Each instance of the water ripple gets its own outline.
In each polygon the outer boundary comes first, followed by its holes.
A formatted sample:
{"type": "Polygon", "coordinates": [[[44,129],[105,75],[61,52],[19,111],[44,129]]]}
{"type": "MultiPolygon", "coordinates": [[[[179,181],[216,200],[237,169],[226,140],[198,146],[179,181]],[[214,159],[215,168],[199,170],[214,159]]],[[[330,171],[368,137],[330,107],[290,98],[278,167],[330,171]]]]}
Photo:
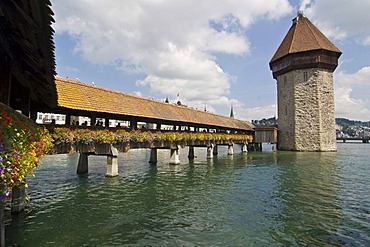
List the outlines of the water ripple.
{"type": "MultiPolygon", "coordinates": [[[[221,155],[227,149],[219,148],[220,156],[207,161],[204,149],[196,149],[197,159],[193,162],[176,166],[168,165],[169,150],[161,150],[158,154],[159,163],[155,167],[148,164],[149,150],[133,150],[119,156],[119,176],[114,178],[105,178],[105,157],[89,156],[89,175],[80,178],[76,174],[77,155],[59,155],[46,157],[36,173],[36,177],[28,180],[30,185],[28,192],[32,199],[23,216],[13,217],[11,224],[7,228],[7,243],[11,246],[197,246],[334,246],[342,245],[357,246],[370,246],[370,169],[367,163],[370,145],[358,145],[352,149],[349,144],[338,145],[338,153],[296,153],[292,152],[235,154],[234,156],[221,155]]],[[[187,160],[187,151],[181,153],[181,160],[187,160]]]]}

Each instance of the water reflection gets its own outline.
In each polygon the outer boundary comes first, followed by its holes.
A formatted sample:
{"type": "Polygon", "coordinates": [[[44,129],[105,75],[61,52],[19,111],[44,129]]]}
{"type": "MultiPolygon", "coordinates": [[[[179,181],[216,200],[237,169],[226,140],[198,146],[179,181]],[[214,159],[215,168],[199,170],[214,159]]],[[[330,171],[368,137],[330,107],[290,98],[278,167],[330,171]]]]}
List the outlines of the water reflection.
{"type": "Polygon", "coordinates": [[[287,152],[279,152],[277,159],[279,170],[274,177],[277,186],[274,192],[271,196],[274,202],[275,212],[274,218],[277,224],[269,231],[274,240],[281,243],[288,243],[297,245],[301,245],[305,243],[311,243],[317,245],[325,245],[329,243],[335,243],[331,238],[331,234],[335,232],[340,222],[340,214],[337,201],[337,197],[340,186],[337,181],[338,177],[337,170],[337,157],[336,153],[309,153],[287,152]]]}

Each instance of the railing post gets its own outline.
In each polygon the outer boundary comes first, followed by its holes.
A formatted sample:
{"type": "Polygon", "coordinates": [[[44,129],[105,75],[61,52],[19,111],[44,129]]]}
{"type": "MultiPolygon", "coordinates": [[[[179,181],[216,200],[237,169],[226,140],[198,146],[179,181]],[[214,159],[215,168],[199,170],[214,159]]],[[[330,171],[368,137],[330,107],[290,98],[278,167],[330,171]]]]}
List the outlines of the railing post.
{"type": "Polygon", "coordinates": [[[137,119],[136,118],[132,118],[130,121],[130,129],[133,130],[137,130],[137,119]]]}
{"type": "Polygon", "coordinates": [[[92,126],[96,126],[96,116],[94,115],[90,117],[91,125],[92,126]]]}
{"type": "Polygon", "coordinates": [[[65,119],[65,124],[67,125],[71,125],[71,115],[67,113],[65,119]]]}
{"type": "Polygon", "coordinates": [[[105,118],[104,120],[104,124],[105,128],[111,127],[109,125],[109,118],[105,118]]]}

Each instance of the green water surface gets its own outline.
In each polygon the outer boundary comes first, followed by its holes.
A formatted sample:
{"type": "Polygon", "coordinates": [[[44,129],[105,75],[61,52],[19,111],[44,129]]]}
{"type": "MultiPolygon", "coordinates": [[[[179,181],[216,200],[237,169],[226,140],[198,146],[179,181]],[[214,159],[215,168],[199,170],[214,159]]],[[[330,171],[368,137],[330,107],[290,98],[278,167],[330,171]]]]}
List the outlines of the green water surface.
{"type": "Polygon", "coordinates": [[[119,156],[119,177],[105,178],[106,156],[89,156],[89,175],[80,177],[76,174],[77,154],[45,156],[34,178],[30,178],[28,192],[31,200],[23,214],[11,217],[7,212],[6,242],[8,246],[164,246],[361,246],[370,246],[370,144],[338,144],[338,153],[252,152],[241,154],[238,148],[233,156],[228,156],[226,150],[220,147],[218,156],[207,161],[205,148],[195,149],[196,160],[189,163],[186,149],[181,150],[181,165],[175,166],[168,165],[169,150],[160,150],[158,154],[159,163],[155,166],[148,164],[150,150],[132,150],[119,156]]]}

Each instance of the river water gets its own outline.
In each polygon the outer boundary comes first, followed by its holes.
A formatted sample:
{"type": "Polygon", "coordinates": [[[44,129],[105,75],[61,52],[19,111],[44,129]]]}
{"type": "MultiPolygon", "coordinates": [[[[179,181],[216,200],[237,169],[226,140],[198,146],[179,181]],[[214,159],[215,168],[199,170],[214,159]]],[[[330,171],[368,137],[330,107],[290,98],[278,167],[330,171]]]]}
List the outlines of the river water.
{"type": "Polygon", "coordinates": [[[80,177],[76,174],[77,154],[47,156],[29,181],[28,195],[32,198],[22,215],[10,217],[6,229],[6,246],[186,246],[370,246],[370,144],[338,143],[338,153],[257,152],[241,153],[236,148],[233,156],[226,155],[227,150],[219,147],[219,155],[210,160],[206,160],[206,150],[202,148],[195,149],[196,159],[189,164],[186,149],[181,150],[181,165],[175,166],[168,165],[169,150],[160,150],[158,154],[159,163],[155,166],[148,164],[150,150],[133,150],[119,155],[119,177],[105,178],[106,157],[89,156],[89,175],[80,177]]]}

